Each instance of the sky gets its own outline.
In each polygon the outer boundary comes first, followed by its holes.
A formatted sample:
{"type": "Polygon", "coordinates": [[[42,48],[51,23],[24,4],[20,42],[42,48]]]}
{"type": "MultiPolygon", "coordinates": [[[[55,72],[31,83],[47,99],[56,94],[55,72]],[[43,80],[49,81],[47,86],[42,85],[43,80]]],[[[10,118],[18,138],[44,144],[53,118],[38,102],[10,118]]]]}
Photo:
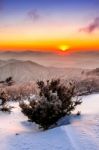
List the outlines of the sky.
{"type": "Polygon", "coordinates": [[[16,51],[25,50],[49,51],[56,51],[60,50],[62,51],[69,50],[73,51],[82,50],[86,51],[89,50],[99,50],[99,0],[0,0],[0,50],[18,50],[16,51]]]}

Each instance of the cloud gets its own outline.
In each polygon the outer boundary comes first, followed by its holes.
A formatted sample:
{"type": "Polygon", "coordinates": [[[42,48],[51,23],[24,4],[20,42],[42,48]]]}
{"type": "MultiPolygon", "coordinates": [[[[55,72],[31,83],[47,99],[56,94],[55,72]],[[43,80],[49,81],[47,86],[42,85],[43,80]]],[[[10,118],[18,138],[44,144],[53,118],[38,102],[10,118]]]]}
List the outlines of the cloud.
{"type": "Polygon", "coordinates": [[[31,10],[27,13],[28,18],[33,21],[37,21],[40,17],[40,16],[37,10],[35,9],[31,10]]]}
{"type": "Polygon", "coordinates": [[[81,32],[92,33],[93,32],[97,29],[99,29],[99,17],[98,17],[94,19],[92,23],[91,23],[86,27],[80,29],[79,31],[81,32]]]}

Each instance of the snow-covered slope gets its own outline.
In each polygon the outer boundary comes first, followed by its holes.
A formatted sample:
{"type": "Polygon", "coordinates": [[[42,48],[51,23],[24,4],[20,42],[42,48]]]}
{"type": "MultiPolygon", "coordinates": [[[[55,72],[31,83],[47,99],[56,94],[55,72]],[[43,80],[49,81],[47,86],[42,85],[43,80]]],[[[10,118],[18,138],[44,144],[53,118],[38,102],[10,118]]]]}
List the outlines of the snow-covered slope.
{"type": "Polygon", "coordinates": [[[1,113],[0,111],[0,150],[99,150],[99,99],[99,94],[95,94],[93,95],[87,96],[83,98],[83,102],[81,106],[80,105],[76,111],[81,110],[83,115],[79,116],[74,116],[71,120],[71,124],[67,125],[66,125],[45,131],[38,130],[37,126],[36,125],[29,122],[27,122],[27,118],[20,112],[20,108],[18,107],[18,103],[14,103],[10,104],[16,107],[11,114],[1,113]]]}

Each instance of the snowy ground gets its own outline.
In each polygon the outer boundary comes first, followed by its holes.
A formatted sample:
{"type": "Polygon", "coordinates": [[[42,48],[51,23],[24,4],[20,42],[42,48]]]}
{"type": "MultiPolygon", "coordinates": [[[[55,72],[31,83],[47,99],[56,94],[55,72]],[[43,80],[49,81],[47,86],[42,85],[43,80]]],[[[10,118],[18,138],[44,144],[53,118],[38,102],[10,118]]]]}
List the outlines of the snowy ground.
{"type": "Polygon", "coordinates": [[[66,125],[45,131],[39,131],[36,125],[29,122],[27,122],[27,118],[21,113],[19,107],[18,109],[18,104],[11,103],[13,104],[11,105],[17,106],[16,107],[11,114],[3,113],[0,112],[0,150],[99,150],[99,94],[92,94],[94,95],[87,96],[83,98],[83,104],[76,109],[81,110],[82,114],[83,115],[79,116],[72,117],[70,125],[66,125]]]}

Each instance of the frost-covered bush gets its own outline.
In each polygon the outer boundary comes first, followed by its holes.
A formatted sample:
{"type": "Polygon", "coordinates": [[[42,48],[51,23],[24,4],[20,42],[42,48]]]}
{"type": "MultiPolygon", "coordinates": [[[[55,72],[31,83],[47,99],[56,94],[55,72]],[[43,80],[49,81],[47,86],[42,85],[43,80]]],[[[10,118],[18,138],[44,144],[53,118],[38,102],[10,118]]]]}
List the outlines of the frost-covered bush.
{"type": "Polygon", "coordinates": [[[52,125],[56,123],[60,118],[65,116],[66,115],[70,115],[73,110],[74,110],[77,105],[81,104],[81,101],[77,99],[75,101],[73,98],[75,91],[75,86],[72,84],[71,83],[66,86],[62,85],[59,79],[55,80],[48,81],[45,83],[42,81],[38,81],[37,83],[39,90],[39,96],[38,98],[34,100],[29,102],[29,104],[23,103],[25,102],[20,103],[20,107],[21,107],[23,113],[32,121],[38,124],[45,129],[47,129],[52,125]]]}
{"type": "Polygon", "coordinates": [[[9,112],[10,113],[12,108],[14,108],[6,105],[5,105],[1,107],[0,110],[3,112],[9,112]]]}
{"type": "Polygon", "coordinates": [[[0,93],[0,105],[5,105],[8,99],[7,95],[4,91],[0,93]]]}
{"type": "Polygon", "coordinates": [[[4,91],[7,95],[8,96],[10,101],[21,101],[22,99],[26,99],[30,97],[32,95],[36,94],[37,93],[36,86],[34,83],[35,82],[28,82],[24,83],[16,83],[13,85],[12,86],[0,85],[0,91],[4,91]]]}
{"type": "Polygon", "coordinates": [[[10,108],[7,104],[8,98],[8,96],[4,91],[0,93],[0,111],[7,112],[11,112],[11,106],[10,108]]]}

